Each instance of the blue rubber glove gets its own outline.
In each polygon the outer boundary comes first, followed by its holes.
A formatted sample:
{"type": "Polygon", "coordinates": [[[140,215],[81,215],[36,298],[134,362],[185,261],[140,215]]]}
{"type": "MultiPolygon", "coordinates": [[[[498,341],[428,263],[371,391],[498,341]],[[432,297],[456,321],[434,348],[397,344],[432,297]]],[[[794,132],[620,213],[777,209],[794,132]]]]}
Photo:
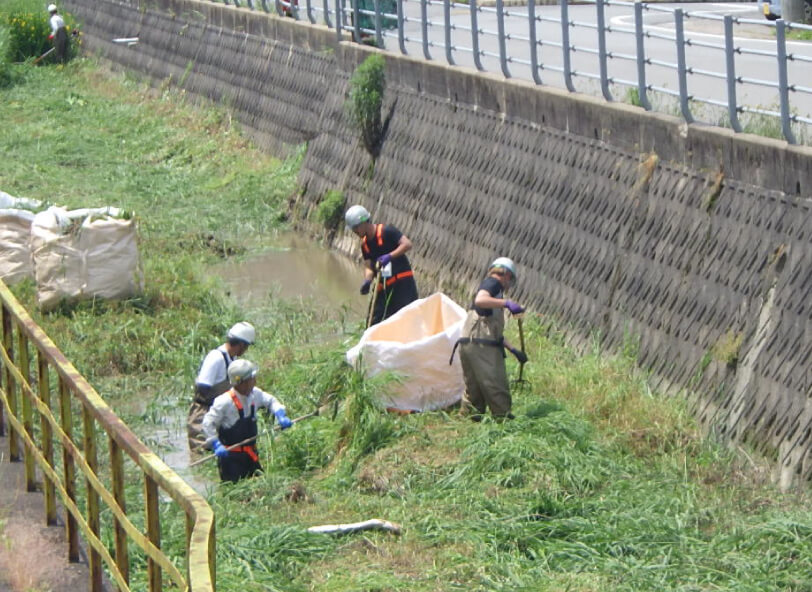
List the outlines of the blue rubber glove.
{"type": "Polygon", "coordinates": [[[528,358],[525,352],[516,348],[509,348],[509,350],[516,358],[521,364],[527,363],[528,358]]]}
{"type": "Polygon", "coordinates": [[[371,284],[371,280],[365,280],[361,286],[360,291],[360,295],[365,295],[369,293],[371,284]]]}
{"type": "Polygon", "coordinates": [[[516,315],[521,314],[525,310],[522,306],[515,302],[511,300],[505,300],[505,307],[509,310],[511,314],[516,315]]]}
{"type": "Polygon", "coordinates": [[[219,458],[224,458],[229,455],[229,451],[222,444],[219,440],[215,440],[212,444],[212,449],[215,455],[219,458]]]}
{"type": "Polygon", "coordinates": [[[284,409],[280,409],[274,412],[280,427],[280,429],[284,430],[291,427],[293,423],[288,417],[284,409]]]}
{"type": "Polygon", "coordinates": [[[380,267],[384,267],[391,262],[392,259],[391,254],[386,253],[377,258],[377,263],[378,263],[380,267]]]}

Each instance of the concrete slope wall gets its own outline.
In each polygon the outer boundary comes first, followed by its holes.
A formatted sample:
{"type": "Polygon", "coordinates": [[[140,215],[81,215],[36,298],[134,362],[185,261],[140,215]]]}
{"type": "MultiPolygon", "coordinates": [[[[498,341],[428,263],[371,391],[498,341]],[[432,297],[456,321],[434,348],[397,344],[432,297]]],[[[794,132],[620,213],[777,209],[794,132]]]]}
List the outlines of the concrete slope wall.
{"type": "MultiPolygon", "coordinates": [[[[702,422],[735,440],[747,439],[776,459],[777,474],[786,486],[796,477],[812,478],[812,309],[812,150],[717,129],[687,126],[677,120],[631,107],[399,56],[387,56],[386,140],[374,167],[345,118],[343,105],[351,71],[374,49],[336,41],[336,32],[255,12],[190,0],[168,0],[143,6],[99,0],[67,0],[68,9],[83,20],[88,49],[157,81],[169,80],[198,95],[226,102],[261,145],[277,151],[307,140],[308,148],[300,178],[304,190],[299,204],[312,210],[330,189],[343,189],[349,202],[365,204],[378,219],[395,224],[412,237],[422,293],[438,287],[455,295],[469,294],[492,258],[507,254],[519,262],[521,278],[515,298],[570,324],[574,333],[586,336],[597,330],[608,347],[619,348],[639,339],[639,360],[665,386],[687,392],[702,422]],[[138,35],[141,41],[133,48],[113,44],[111,38],[138,35]]],[[[357,254],[355,239],[343,231],[335,237],[335,247],[357,254]]]]}

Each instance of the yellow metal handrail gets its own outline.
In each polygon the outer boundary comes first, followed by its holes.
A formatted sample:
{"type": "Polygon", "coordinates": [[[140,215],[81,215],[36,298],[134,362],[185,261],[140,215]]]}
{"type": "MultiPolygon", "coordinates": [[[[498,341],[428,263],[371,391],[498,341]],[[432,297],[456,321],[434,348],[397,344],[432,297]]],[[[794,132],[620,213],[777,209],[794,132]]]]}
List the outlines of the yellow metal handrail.
{"type": "Polygon", "coordinates": [[[103,590],[102,563],[119,590],[130,591],[131,563],[128,548],[130,540],[146,554],[146,577],[149,592],[162,591],[164,574],[177,589],[193,592],[215,592],[215,533],[213,512],[207,502],[132,433],[58,349],[17,300],[4,283],[0,280],[0,364],[2,368],[0,387],[0,436],[4,430],[4,414],[9,428],[9,459],[19,461],[21,440],[27,490],[36,491],[36,465],[42,473],[47,524],[56,524],[56,494],[64,506],[69,560],[78,561],[80,531],[88,547],[91,591],[96,592],[103,590]],[[161,549],[160,491],[165,492],[186,514],[186,567],[184,574],[161,549]],[[128,517],[125,494],[124,452],[133,460],[144,480],[144,533],[128,517]],[[105,485],[100,470],[97,447],[97,427],[104,431],[108,440],[110,488],[105,485]],[[112,513],[114,550],[112,554],[102,540],[100,515],[103,507],[112,513]],[[84,513],[77,503],[77,468],[85,480],[86,508],[84,513]],[[81,405],[82,437],[74,438],[72,404],[81,405]],[[50,373],[53,369],[56,375],[57,408],[52,407],[52,389],[50,373]],[[54,442],[61,446],[62,476],[54,459],[54,442]],[[36,352],[36,377],[31,376],[31,348],[36,352]]]}

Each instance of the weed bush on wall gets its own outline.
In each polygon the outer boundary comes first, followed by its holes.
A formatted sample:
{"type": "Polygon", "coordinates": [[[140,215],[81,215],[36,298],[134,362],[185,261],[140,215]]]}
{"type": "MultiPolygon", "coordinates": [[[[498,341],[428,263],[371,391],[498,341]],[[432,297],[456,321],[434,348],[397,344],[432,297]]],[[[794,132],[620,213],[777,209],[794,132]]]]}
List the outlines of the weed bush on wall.
{"type": "Polygon", "coordinates": [[[364,147],[373,157],[377,156],[380,146],[382,131],[381,109],[385,87],[385,61],[382,55],[374,54],[365,59],[363,63],[356,69],[351,78],[349,96],[346,106],[349,117],[352,122],[359,130],[364,147]]]}
{"type": "Polygon", "coordinates": [[[317,219],[327,230],[336,230],[341,222],[345,205],[345,198],[343,192],[336,190],[330,190],[325,193],[324,199],[319,203],[317,210],[317,219]]]}

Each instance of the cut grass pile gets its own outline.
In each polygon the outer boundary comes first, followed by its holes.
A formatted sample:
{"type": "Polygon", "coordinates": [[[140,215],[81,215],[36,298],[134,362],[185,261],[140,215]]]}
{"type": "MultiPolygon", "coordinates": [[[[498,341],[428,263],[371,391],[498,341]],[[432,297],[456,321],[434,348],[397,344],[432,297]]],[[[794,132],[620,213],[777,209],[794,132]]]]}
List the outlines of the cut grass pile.
{"type": "MultiPolygon", "coordinates": [[[[316,417],[272,438],[265,420],[261,421],[263,476],[231,486],[212,487],[209,499],[217,514],[217,573],[219,590],[417,591],[452,590],[665,590],[812,591],[812,521],[808,494],[776,492],[765,473],[714,443],[704,440],[681,405],[650,392],[628,358],[605,357],[598,346],[580,355],[567,346],[560,329],[535,317],[525,322],[530,362],[524,370],[531,386],[514,392],[516,421],[472,423],[449,411],[397,417],[382,413],[375,401],[386,380],[363,381],[343,365],[343,352],[358,336],[335,327],[336,340],[324,340],[332,322],[319,303],[294,304],[271,300],[249,311],[232,305],[206,267],[223,256],[237,257],[267,243],[284,222],[301,154],[282,163],[251,148],[221,109],[192,109],[179,93],[155,91],[83,60],[62,68],[29,68],[21,83],[0,92],[0,121],[9,122],[0,138],[0,190],[75,207],[113,204],[137,213],[147,293],[128,302],[88,304],[46,315],[37,312],[30,283],[14,289],[41,325],[114,408],[133,409],[132,399],[144,401],[139,411],[124,412],[133,429],[147,438],[168,415],[188,406],[194,374],[203,352],[219,343],[231,322],[250,317],[261,337],[248,356],[260,363],[259,385],[278,394],[294,416],[307,413],[332,392],[342,404],[335,415],[316,417]],[[306,533],[308,525],[361,521],[375,516],[402,524],[403,536],[372,532],[336,538],[306,533]]],[[[182,517],[167,513],[166,529],[183,533],[182,517]]],[[[202,465],[201,474],[214,479],[214,465],[202,465]]]]}

